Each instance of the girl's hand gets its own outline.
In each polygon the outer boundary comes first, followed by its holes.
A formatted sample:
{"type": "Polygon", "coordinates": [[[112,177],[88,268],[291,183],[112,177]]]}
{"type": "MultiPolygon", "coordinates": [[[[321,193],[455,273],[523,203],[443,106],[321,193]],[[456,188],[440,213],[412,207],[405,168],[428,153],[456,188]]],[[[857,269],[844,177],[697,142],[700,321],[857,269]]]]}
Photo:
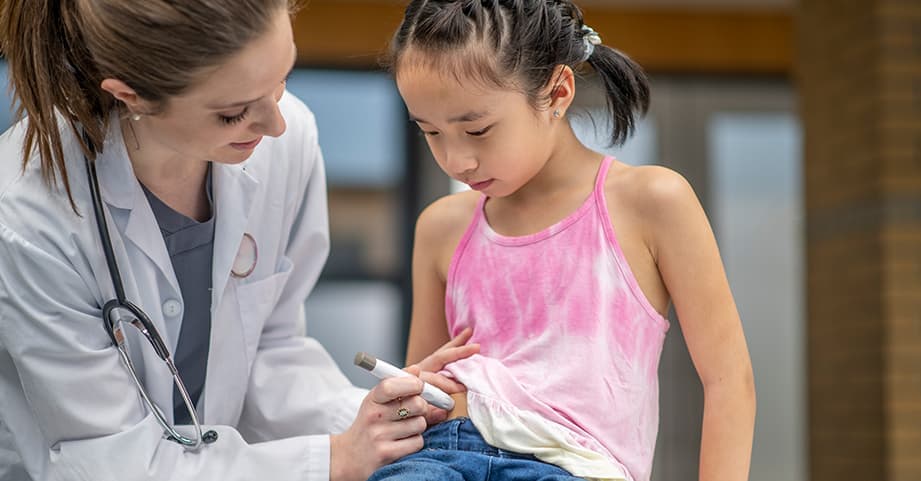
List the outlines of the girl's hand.
{"type": "Polygon", "coordinates": [[[443,370],[445,366],[455,361],[467,358],[479,352],[480,344],[475,344],[464,345],[472,336],[473,332],[471,328],[465,328],[458,336],[443,345],[434,352],[418,363],[406,367],[405,370],[421,378],[425,381],[438,387],[449,394],[465,392],[467,388],[462,384],[457,382],[452,379],[438,373],[443,370]]]}
{"type": "MultiPolygon", "coordinates": [[[[467,327],[456,337],[443,345],[433,353],[418,363],[405,367],[406,371],[439,388],[448,394],[453,394],[466,392],[466,387],[453,379],[438,373],[447,365],[455,361],[467,358],[479,352],[479,344],[473,344],[465,345],[472,336],[473,330],[467,327]]],[[[447,418],[448,412],[433,406],[427,405],[425,417],[429,425],[437,424],[447,418]]]]}
{"type": "Polygon", "coordinates": [[[330,436],[330,481],[362,481],[368,478],[377,468],[421,449],[423,445],[422,434],[427,425],[425,416],[429,405],[419,395],[422,390],[422,381],[411,376],[383,379],[364,399],[354,422],[345,433],[330,436]],[[405,410],[405,416],[400,415],[405,410]]]}

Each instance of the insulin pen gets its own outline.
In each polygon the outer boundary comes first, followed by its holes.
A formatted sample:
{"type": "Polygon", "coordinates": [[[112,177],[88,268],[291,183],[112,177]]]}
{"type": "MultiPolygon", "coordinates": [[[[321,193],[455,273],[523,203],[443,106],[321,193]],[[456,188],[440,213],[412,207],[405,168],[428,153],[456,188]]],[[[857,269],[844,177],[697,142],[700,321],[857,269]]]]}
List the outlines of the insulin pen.
{"type": "MultiPolygon", "coordinates": [[[[411,374],[363,352],[360,352],[355,355],[354,363],[358,366],[367,370],[372,374],[380,379],[384,379],[392,377],[411,377],[411,374]]],[[[428,383],[424,383],[423,390],[420,396],[434,406],[447,410],[454,409],[454,400],[447,394],[438,388],[428,383]]]]}

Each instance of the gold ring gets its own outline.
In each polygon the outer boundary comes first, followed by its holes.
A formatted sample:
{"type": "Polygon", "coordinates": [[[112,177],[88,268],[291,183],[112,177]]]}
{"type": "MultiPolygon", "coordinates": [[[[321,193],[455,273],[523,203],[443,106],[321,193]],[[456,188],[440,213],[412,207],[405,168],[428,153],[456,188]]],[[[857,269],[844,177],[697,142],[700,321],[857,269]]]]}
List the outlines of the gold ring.
{"type": "Polygon", "coordinates": [[[398,415],[401,420],[406,418],[409,414],[409,410],[404,407],[400,407],[398,411],[398,415]]]}

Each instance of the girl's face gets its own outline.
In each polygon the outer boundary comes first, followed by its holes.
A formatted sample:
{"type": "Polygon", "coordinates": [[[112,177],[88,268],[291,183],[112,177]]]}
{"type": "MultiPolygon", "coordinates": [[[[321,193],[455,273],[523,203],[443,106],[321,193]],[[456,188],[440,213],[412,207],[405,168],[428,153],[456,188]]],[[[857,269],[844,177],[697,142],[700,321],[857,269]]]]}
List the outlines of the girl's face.
{"type": "Polygon", "coordinates": [[[410,63],[399,71],[396,78],[398,89],[407,106],[411,118],[424,134],[437,163],[449,176],[493,197],[503,197],[513,194],[539,173],[551,155],[554,138],[550,111],[536,111],[529,103],[525,95],[517,91],[484,87],[478,82],[460,82],[452,75],[410,63]]]}
{"type": "MultiPolygon", "coordinates": [[[[171,156],[188,160],[208,160],[229,164],[239,163],[247,159],[264,136],[278,137],[287,129],[277,104],[284,92],[286,78],[292,69],[296,54],[288,12],[281,9],[267,32],[218,67],[203,74],[202,80],[194,85],[181,95],[170,98],[164,110],[156,115],[145,116],[134,122],[140,146],[145,149],[152,148],[171,156]]],[[[125,140],[131,146],[130,132],[125,140]]]]}

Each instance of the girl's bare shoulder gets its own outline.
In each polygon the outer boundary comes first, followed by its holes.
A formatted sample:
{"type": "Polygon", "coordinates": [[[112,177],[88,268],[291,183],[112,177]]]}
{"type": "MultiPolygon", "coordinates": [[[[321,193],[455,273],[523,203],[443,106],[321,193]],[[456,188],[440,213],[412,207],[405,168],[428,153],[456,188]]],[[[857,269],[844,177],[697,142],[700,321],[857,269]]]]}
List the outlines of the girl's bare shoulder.
{"type": "Polygon", "coordinates": [[[689,182],[679,173],[667,167],[654,165],[632,166],[615,160],[611,167],[605,183],[605,193],[609,206],[615,206],[621,214],[634,215],[645,220],[649,223],[667,221],[673,216],[688,208],[692,208],[700,204],[689,182]]]}
{"type": "Polygon", "coordinates": [[[465,191],[440,198],[425,208],[418,218],[416,226],[416,242],[435,246],[456,245],[460,240],[473,218],[480,198],[482,194],[475,191],[465,191]]]}

